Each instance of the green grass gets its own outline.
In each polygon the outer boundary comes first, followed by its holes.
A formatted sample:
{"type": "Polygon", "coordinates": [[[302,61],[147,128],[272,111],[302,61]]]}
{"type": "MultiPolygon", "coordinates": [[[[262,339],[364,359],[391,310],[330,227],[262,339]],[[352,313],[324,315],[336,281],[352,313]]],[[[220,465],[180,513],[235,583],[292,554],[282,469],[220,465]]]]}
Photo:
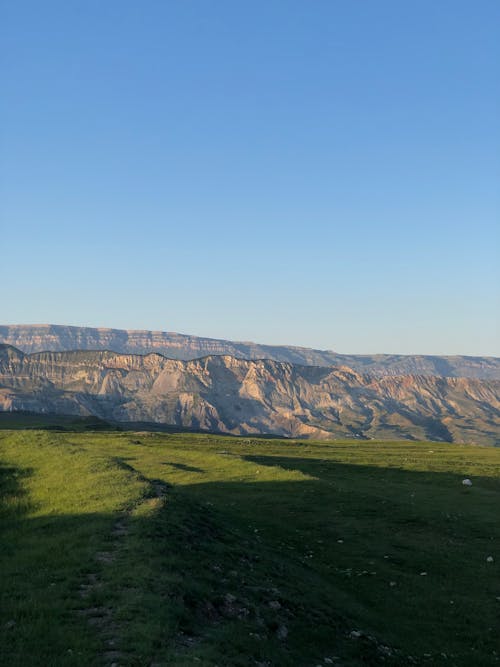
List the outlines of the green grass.
{"type": "Polygon", "coordinates": [[[20,411],[18,412],[0,412],[0,430],[11,429],[38,429],[62,431],[100,431],[102,430],[110,431],[122,430],[117,426],[113,425],[97,417],[93,416],[84,417],[69,415],[41,414],[20,411]]]}
{"type": "Polygon", "coordinates": [[[195,434],[27,431],[0,431],[0,663],[11,666],[166,665],[270,666],[451,665],[468,667],[497,664],[500,593],[499,562],[500,450],[432,443],[335,442],[320,443],[220,437],[195,434]],[[466,475],[474,481],[470,490],[460,484],[466,475]]]}

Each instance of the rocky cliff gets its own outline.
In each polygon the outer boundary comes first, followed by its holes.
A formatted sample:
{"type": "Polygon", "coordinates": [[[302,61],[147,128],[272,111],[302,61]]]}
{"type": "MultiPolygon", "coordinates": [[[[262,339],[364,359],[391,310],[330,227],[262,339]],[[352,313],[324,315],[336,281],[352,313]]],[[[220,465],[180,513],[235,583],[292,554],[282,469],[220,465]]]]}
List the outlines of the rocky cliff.
{"type": "Polygon", "coordinates": [[[348,355],[301,347],[261,345],[253,343],[237,342],[192,336],[169,332],[124,330],[53,325],[12,325],[0,327],[0,343],[12,345],[25,352],[84,350],[113,350],[121,353],[144,354],[156,352],[173,359],[189,360],[209,355],[227,355],[242,359],[268,359],[296,364],[319,366],[348,366],[358,372],[381,376],[410,374],[449,377],[464,377],[500,380],[500,358],[489,357],[412,355],[348,355]]]}
{"type": "Polygon", "coordinates": [[[346,437],[397,439],[432,439],[500,445],[500,381],[461,378],[447,378],[417,375],[375,377],[346,367],[334,368],[298,365],[270,360],[244,360],[225,355],[185,361],[169,359],[155,353],[144,356],[103,351],[45,352],[28,355],[10,346],[0,345],[0,409],[68,414],[91,415],[118,422],[152,422],[238,434],[277,434],[285,436],[320,438],[346,437]]]}

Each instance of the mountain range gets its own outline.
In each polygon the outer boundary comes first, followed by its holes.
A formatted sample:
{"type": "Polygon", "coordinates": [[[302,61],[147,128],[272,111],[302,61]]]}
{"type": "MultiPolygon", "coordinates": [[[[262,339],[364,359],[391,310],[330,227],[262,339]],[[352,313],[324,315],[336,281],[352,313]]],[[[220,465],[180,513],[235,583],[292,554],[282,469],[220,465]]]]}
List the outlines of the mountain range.
{"type": "Polygon", "coordinates": [[[241,359],[265,359],[296,364],[327,367],[336,366],[347,366],[359,373],[369,373],[376,376],[395,375],[419,375],[449,377],[461,377],[500,380],[500,358],[476,356],[396,355],[383,354],[367,355],[340,354],[332,351],[319,350],[302,347],[262,345],[250,342],[238,342],[186,335],[173,332],[126,330],[56,325],[0,325],[0,342],[11,345],[27,353],[44,351],[107,350],[128,354],[145,354],[156,352],[173,359],[189,360],[210,355],[226,355],[241,359]]]}
{"type": "MultiPolygon", "coordinates": [[[[345,366],[310,366],[269,359],[243,359],[227,355],[213,355],[191,360],[171,359],[155,352],[144,355],[99,350],[49,351],[29,354],[4,343],[0,348],[0,410],[63,414],[92,415],[117,423],[145,422],[242,435],[273,434],[290,437],[327,439],[341,437],[395,439],[427,439],[493,445],[500,445],[500,381],[467,377],[438,377],[434,375],[406,375],[362,373],[345,366]]],[[[39,339],[31,345],[44,345],[39,339]]]]}

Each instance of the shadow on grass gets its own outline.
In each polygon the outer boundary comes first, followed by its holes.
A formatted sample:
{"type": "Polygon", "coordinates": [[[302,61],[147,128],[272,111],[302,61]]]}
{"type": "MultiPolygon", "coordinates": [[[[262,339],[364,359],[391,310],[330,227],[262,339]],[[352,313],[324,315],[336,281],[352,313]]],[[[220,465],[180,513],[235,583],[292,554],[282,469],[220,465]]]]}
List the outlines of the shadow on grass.
{"type": "Polygon", "coordinates": [[[204,471],[203,469],[189,465],[176,462],[164,462],[163,465],[168,466],[170,466],[176,469],[187,472],[203,473],[204,471]]]}
{"type": "Polygon", "coordinates": [[[33,474],[32,468],[21,468],[0,463],[0,531],[7,526],[6,522],[13,519],[21,519],[33,506],[28,499],[28,495],[22,481],[33,474]]]}
{"type": "MultiPolygon", "coordinates": [[[[178,488],[178,507],[188,500],[197,504],[180,529],[185,547],[184,567],[191,573],[209,573],[215,563],[223,591],[235,596],[245,608],[260,609],[268,641],[276,640],[272,623],[288,628],[287,650],[291,651],[292,659],[279,652],[266,658],[273,664],[310,664],[338,650],[354,664],[407,664],[405,655],[431,655],[430,664],[443,664],[442,652],[455,655],[455,665],[491,663],[496,640],[491,629],[495,627],[498,566],[489,564],[486,559],[500,538],[498,511],[500,483],[497,477],[475,476],[473,490],[462,487],[462,475],[443,472],[425,472],[334,462],[323,459],[249,455],[241,458],[255,464],[277,469],[277,473],[299,472],[308,477],[278,481],[200,483],[178,488]],[[393,662],[369,642],[355,646],[344,638],[359,627],[367,635],[377,636],[383,644],[402,649],[393,662]],[[220,534],[208,542],[190,521],[190,516],[213,515],[220,534]],[[280,610],[270,617],[268,606],[277,596],[280,610]]],[[[216,601],[201,596],[201,609],[218,609],[216,601]]],[[[166,531],[172,516],[172,505],[163,509],[166,531]]],[[[192,620],[200,616],[199,606],[193,605],[192,620]]]]}
{"type": "MultiPolygon", "coordinates": [[[[484,560],[493,540],[500,539],[497,516],[499,483],[490,477],[476,478],[472,490],[462,488],[460,475],[347,464],[315,458],[249,455],[242,460],[276,470],[277,475],[300,471],[306,478],[248,482],[224,481],[168,487],[166,500],[151,516],[130,516],[113,563],[97,563],[95,555],[112,545],[111,527],[117,515],[48,516],[30,520],[14,512],[23,530],[1,567],[5,576],[0,596],[11,601],[1,620],[16,618],[23,632],[13,628],[8,639],[12,664],[84,665],[100,640],[67,612],[82,602],[77,596],[79,576],[98,571],[103,584],[89,604],[113,606],[121,638],[138,666],[161,660],[177,665],[191,664],[196,656],[206,665],[248,666],[256,663],[289,666],[319,664],[325,657],[338,655],[349,665],[405,665],[409,653],[428,664],[442,664],[441,652],[455,654],[455,665],[487,665],[497,642],[488,630],[494,626],[496,610],[494,570],[484,560]],[[81,647],[82,659],[67,656],[68,642],[81,647]],[[364,633],[358,642],[350,639],[350,631],[361,629],[364,633]],[[391,656],[379,650],[381,644],[400,651],[391,656]],[[423,661],[424,652],[435,656],[423,661]]],[[[0,486],[7,500],[21,494],[20,476],[30,472],[0,468],[0,486]]],[[[183,463],[165,463],[185,472],[203,473],[201,469],[183,463]]],[[[163,480],[149,480],[152,485],[168,481],[168,470],[162,469],[163,480]]]]}

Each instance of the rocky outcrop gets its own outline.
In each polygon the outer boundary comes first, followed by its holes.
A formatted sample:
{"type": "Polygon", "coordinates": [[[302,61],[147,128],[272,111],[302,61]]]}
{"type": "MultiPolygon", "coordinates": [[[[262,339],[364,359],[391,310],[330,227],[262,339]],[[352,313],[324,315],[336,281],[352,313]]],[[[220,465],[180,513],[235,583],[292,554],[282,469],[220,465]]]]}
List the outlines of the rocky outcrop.
{"type": "Polygon", "coordinates": [[[117,422],[152,422],[236,434],[275,434],[293,437],[323,438],[344,437],[397,439],[432,439],[495,445],[500,443],[500,382],[461,378],[444,378],[416,375],[378,377],[358,372],[348,367],[327,367],[298,365],[270,360],[242,360],[228,355],[214,356],[185,361],[170,359],[155,353],[144,356],[103,351],[45,352],[27,355],[12,347],[3,345],[0,349],[0,409],[90,415],[117,422]]]}
{"type": "Polygon", "coordinates": [[[500,379],[500,358],[489,357],[410,355],[347,355],[301,347],[261,345],[254,343],[229,341],[185,335],[171,332],[127,330],[51,325],[12,325],[0,327],[0,343],[9,344],[27,353],[43,351],[96,350],[113,350],[120,353],[145,354],[156,352],[173,359],[189,360],[209,355],[228,355],[242,359],[268,359],[296,364],[319,366],[348,366],[360,372],[379,376],[412,374],[451,377],[465,377],[489,379],[500,379]]]}

